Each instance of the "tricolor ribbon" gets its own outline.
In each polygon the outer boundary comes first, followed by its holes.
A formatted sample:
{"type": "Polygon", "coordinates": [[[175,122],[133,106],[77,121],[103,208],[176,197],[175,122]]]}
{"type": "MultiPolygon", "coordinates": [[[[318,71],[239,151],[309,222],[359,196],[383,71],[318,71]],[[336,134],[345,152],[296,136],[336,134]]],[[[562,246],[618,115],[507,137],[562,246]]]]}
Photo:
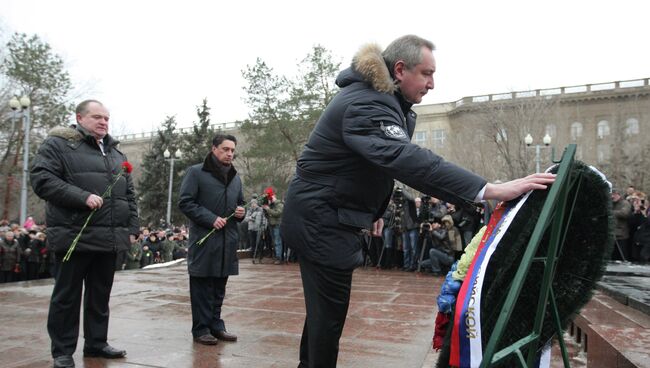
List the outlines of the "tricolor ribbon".
{"type": "Polygon", "coordinates": [[[483,283],[485,278],[485,273],[491,257],[517,213],[526,201],[531,192],[527,192],[515,205],[504,203],[499,204],[494,212],[469,268],[465,279],[458,295],[454,317],[451,341],[451,347],[450,366],[465,368],[478,367],[482,360],[481,313],[480,307],[483,283]]]}

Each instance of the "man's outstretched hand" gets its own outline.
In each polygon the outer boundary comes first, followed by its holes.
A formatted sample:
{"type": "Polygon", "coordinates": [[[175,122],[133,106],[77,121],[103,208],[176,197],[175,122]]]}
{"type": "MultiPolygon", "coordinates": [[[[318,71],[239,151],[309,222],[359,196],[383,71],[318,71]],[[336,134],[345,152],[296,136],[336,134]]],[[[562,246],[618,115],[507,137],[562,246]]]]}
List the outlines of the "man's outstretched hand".
{"type": "Polygon", "coordinates": [[[512,200],[531,190],[546,189],[548,185],[554,182],[556,175],[549,173],[536,173],[528,176],[503,183],[498,184],[488,183],[484,192],[483,199],[494,199],[504,201],[512,200]]]}

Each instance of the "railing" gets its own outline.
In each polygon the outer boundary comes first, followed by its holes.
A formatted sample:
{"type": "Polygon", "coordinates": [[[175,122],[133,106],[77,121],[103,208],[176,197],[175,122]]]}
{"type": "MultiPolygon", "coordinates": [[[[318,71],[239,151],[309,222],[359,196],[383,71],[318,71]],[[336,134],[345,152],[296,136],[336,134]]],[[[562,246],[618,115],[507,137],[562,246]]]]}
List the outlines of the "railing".
{"type": "MultiPolygon", "coordinates": [[[[157,135],[157,131],[152,132],[143,132],[139,133],[127,134],[116,136],[117,140],[123,142],[131,140],[137,140],[152,139],[157,135]]],[[[229,122],[227,123],[213,124],[209,126],[215,130],[219,130],[226,131],[238,129],[241,124],[240,122],[229,122]]],[[[177,132],[184,134],[191,133],[193,128],[194,127],[185,127],[177,129],[177,132]]]]}
{"type": "Polygon", "coordinates": [[[650,86],[650,78],[591,84],[550,88],[546,89],[541,89],[484,95],[464,97],[454,102],[454,106],[458,107],[469,104],[508,100],[523,98],[529,98],[541,96],[548,96],[605,91],[611,91],[620,89],[646,87],[650,86]]]}

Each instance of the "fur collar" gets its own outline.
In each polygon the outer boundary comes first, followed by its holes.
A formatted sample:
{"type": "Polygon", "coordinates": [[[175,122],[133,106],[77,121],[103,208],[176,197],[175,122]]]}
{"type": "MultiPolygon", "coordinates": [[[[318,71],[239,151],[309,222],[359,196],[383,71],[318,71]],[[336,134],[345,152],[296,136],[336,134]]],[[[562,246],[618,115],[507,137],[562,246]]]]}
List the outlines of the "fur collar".
{"type": "MultiPolygon", "coordinates": [[[[96,142],[96,139],[87,132],[82,126],[74,124],[66,127],[62,126],[55,127],[48,132],[48,136],[59,137],[64,139],[70,142],[76,142],[80,141],[85,140],[89,142],[96,142]]],[[[104,147],[112,147],[117,145],[120,141],[114,140],[108,133],[103,140],[104,147]]]]}
{"type": "Polygon", "coordinates": [[[79,141],[83,139],[83,135],[76,129],[70,126],[70,127],[57,126],[50,130],[48,133],[49,136],[59,137],[65,139],[69,141],[79,141]]]}
{"type": "Polygon", "coordinates": [[[358,72],[363,78],[365,80],[370,83],[375,90],[383,93],[394,94],[397,88],[395,83],[392,78],[384,60],[380,47],[376,44],[369,44],[362,46],[353,59],[352,64],[352,68],[358,72]]]}

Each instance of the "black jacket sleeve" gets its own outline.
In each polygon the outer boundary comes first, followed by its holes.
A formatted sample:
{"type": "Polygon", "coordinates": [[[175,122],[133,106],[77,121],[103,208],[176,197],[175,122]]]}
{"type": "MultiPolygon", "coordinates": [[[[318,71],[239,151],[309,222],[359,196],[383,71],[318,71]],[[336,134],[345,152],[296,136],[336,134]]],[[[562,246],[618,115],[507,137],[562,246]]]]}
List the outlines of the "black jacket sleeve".
{"type": "Polygon", "coordinates": [[[412,143],[395,112],[385,105],[376,102],[371,104],[367,103],[350,105],[344,114],[343,127],[343,138],[346,145],[352,150],[362,156],[372,164],[378,166],[389,175],[413,188],[425,193],[450,202],[473,202],[479,192],[486,184],[485,179],[443,159],[429,150],[412,143]]]}
{"type": "Polygon", "coordinates": [[[202,227],[211,229],[218,216],[199,204],[197,200],[199,193],[199,184],[198,171],[197,167],[194,166],[189,168],[182,182],[180,191],[179,206],[180,210],[192,221],[202,227]]]}
{"type": "Polygon", "coordinates": [[[87,209],[86,200],[91,193],[84,190],[63,180],[65,174],[64,161],[61,155],[61,147],[58,147],[56,140],[60,138],[47,138],[40,147],[34,161],[30,174],[30,179],[33,190],[39,197],[57,206],[82,209],[87,209]]]}

